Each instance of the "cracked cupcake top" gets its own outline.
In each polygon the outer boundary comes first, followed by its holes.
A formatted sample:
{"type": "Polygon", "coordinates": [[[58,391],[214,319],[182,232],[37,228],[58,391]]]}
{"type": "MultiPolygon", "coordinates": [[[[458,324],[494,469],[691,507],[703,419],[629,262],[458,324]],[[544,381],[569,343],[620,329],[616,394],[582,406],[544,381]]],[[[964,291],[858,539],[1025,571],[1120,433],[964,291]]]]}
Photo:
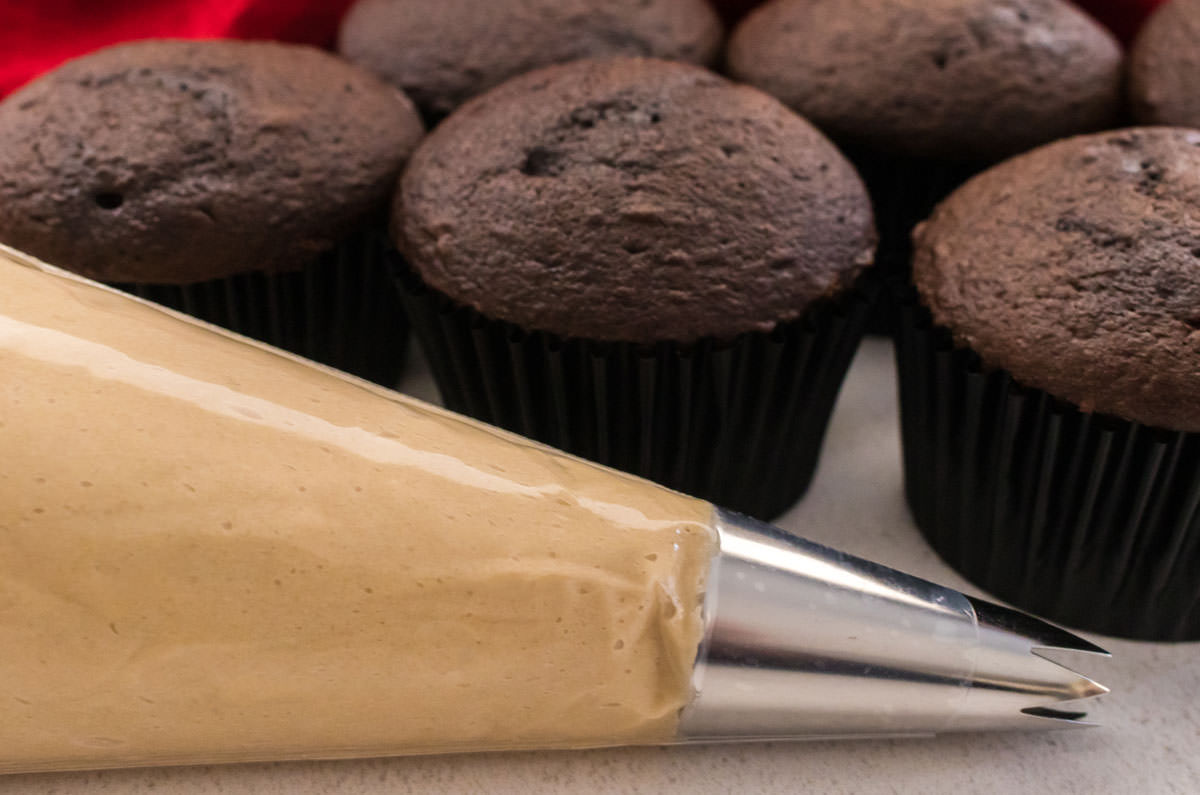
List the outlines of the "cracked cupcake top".
{"type": "Polygon", "coordinates": [[[994,160],[1061,137],[1105,128],[1113,121],[1120,105],[1122,54],[1118,42],[1100,24],[1065,0],[773,0],[746,18],[731,37],[728,59],[732,75],[773,94],[838,140],[884,152],[945,159],[994,160]]]}
{"type": "Polygon", "coordinates": [[[1130,104],[1137,119],[1146,124],[1163,124],[1200,127],[1200,0],[1172,0],[1154,13],[1140,31],[1131,51],[1129,62],[1129,86],[1130,104]]]}
{"type": "Polygon", "coordinates": [[[401,249],[429,285],[491,317],[532,329],[601,340],[685,342],[769,329],[800,316],[814,301],[845,288],[871,259],[875,238],[869,198],[851,165],[814,127],[762,92],[734,84],[699,67],[648,59],[613,59],[551,67],[515,79],[465,105],[442,124],[418,150],[404,176],[393,214],[393,232],[401,249]]]}
{"type": "Polygon", "coordinates": [[[339,34],[339,51],[347,58],[375,72],[406,91],[423,110],[435,116],[447,114],[463,102],[509,78],[541,67],[588,57],[645,56],[707,64],[716,59],[724,33],[719,17],[706,0],[403,0],[358,0],[346,15],[339,34]]]}
{"type": "Polygon", "coordinates": [[[986,367],[1007,369],[1017,381],[1093,411],[1172,430],[1200,432],[1200,131],[1164,127],[1131,129],[1067,139],[1019,156],[976,177],[948,198],[915,233],[914,279],[935,320],[981,356],[986,367]]]}
{"type": "Polygon", "coordinates": [[[150,40],[103,49],[63,65],[0,102],[0,241],[91,278],[117,282],[190,283],[247,272],[300,269],[377,213],[382,217],[404,162],[424,131],[415,109],[401,92],[364,71],[316,48],[261,42],[150,40]]]}

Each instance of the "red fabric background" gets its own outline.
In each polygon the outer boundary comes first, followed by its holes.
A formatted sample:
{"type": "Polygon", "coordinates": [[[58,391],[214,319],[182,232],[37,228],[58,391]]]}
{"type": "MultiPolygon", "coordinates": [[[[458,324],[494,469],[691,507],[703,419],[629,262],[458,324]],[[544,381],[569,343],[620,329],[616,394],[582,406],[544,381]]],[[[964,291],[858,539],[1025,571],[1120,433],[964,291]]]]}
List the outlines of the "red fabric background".
{"type": "MultiPolygon", "coordinates": [[[[69,58],[111,43],[138,38],[170,36],[196,38],[218,37],[271,38],[325,45],[332,42],[339,18],[353,0],[55,0],[0,0],[0,96],[69,58]]],[[[1147,13],[1164,0],[1079,0],[1125,39],[1129,39],[1147,13]]],[[[730,21],[758,3],[753,0],[715,0],[730,21]]]]}
{"type": "Polygon", "coordinates": [[[332,44],[338,21],[352,0],[0,0],[0,97],[42,72],[51,69],[67,59],[109,44],[132,39],[158,37],[210,38],[215,37],[270,38],[324,45],[332,44]]]}

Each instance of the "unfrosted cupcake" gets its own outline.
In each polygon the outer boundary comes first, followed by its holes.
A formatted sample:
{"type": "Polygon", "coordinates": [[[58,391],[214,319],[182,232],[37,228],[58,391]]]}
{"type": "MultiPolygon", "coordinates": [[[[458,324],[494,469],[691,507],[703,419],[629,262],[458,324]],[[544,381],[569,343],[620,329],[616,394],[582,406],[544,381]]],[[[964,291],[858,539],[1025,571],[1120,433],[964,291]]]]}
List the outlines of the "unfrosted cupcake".
{"type": "Polygon", "coordinates": [[[944,558],[977,584],[1016,605],[1064,623],[1109,634],[1158,639],[1200,639],[1200,385],[1200,131],[1175,128],[1139,128],[1068,139],[1022,155],[976,177],[948,198],[915,234],[914,279],[921,306],[910,307],[898,341],[908,497],[920,528],[944,558]]]}
{"type": "Polygon", "coordinates": [[[1172,0],[1152,15],[1135,40],[1129,61],[1129,86],[1130,104],[1137,120],[1147,124],[1165,124],[1200,128],[1200,0],[1172,0]]]}
{"type": "Polygon", "coordinates": [[[432,120],[445,116],[464,101],[508,79],[540,67],[590,57],[613,56],[648,56],[706,64],[716,60],[724,35],[720,19],[705,0],[401,0],[358,0],[345,17],[340,32],[338,49],[345,57],[371,70],[405,90],[432,120]]]}
{"type": "Polygon", "coordinates": [[[68,63],[0,102],[0,240],[64,268],[129,289],[230,328],[384,382],[394,381],[406,332],[399,305],[388,293],[386,272],[362,237],[381,223],[401,168],[424,131],[414,108],[401,92],[332,55],[307,47],[259,42],[162,40],[106,48],[68,63]]]}
{"type": "Polygon", "coordinates": [[[1008,156],[1067,135],[1102,129],[1114,123],[1121,104],[1122,55],[1118,42],[1102,26],[1065,0],[773,0],[747,17],[733,33],[726,58],[731,74],[774,95],[844,146],[864,176],[874,199],[881,240],[878,262],[885,273],[907,273],[910,229],[967,176],[1008,156]]]}
{"type": "Polygon", "coordinates": [[[524,75],[470,102],[446,120],[418,150],[404,176],[393,219],[393,234],[416,275],[409,280],[409,307],[418,336],[429,351],[443,397],[457,410],[757,516],[776,516],[802,493],[810,480],[832,404],[861,333],[867,308],[852,288],[875,243],[869,200],[853,168],[815,128],[766,95],[693,66],[649,59],[579,61],[524,75]]]}

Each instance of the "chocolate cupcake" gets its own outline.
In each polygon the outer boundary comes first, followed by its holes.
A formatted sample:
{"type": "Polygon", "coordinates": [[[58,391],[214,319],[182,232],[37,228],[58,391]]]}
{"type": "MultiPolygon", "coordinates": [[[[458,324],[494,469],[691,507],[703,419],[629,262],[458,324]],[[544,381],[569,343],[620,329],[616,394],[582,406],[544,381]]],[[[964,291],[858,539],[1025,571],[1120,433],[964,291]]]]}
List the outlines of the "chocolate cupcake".
{"type": "Polygon", "coordinates": [[[405,90],[432,120],[440,119],[469,98],[518,75],[541,67],[589,57],[637,55],[708,64],[717,57],[724,33],[720,20],[706,0],[492,0],[482,3],[471,0],[358,0],[345,17],[341,28],[338,49],[346,58],[371,70],[405,90]]]}
{"type": "Polygon", "coordinates": [[[401,92],[338,58],[313,48],[269,43],[142,41],[97,51],[60,67],[0,102],[0,241],[80,274],[114,284],[246,334],[386,383],[394,381],[406,333],[401,308],[387,289],[387,272],[363,237],[381,226],[400,170],[424,131],[414,108],[401,92]]]}
{"type": "Polygon", "coordinates": [[[1141,123],[1174,125],[1200,128],[1200,0],[1172,0],[1151,16],[1135,41],[1129,59],[1129,86],[1130,102],[1135,118],[1141,123]]]}
{"type": "Polygon", "coordinates": [[[430,353],[440,390],[450,407],[565,449],[763,518],[778,514],[801,495],[811,477],[829,414],[865,322],[867,303],[853,286],[875,243],[869,200],[853,168],[816,129],[769,97],[694,66],[649,59],[585,60],[529,73],[470,102],[446,120],[417,151],[404,175],[393,219],[393,235],[414,272],[407,280],[408,306],[418,337],[430,353]]]}
{"type": "Polygon", "coordinates": [[[874,200],[881,241],[878,261],[883,274],[906,275],[909,260],[911,229],[936,203],[970,175],[1005,157],[1064,136],[1101,129],[1113,123],[1120,107],[1122,55],[1118,42],[1099,24],[1064,0],[774,0],[751,14],[733,33],[727,54],[729,71],[736,77],[769,92],[814,123],[845,148],[863,175],[874,200]]]}
{"type": "Polygon", "coordinates": [[[1139,128],[1067,139],[1019,156],[973,179],[947,199],[915,233],[914,279],[919,303],[909,307],[897,342],[908,498],[920,528],[942,556],[976,584],[1018,606],[1061,622],[1108,634],[1153,639],[1200,639],[1200,382],[1200,131],[1172,128],[1139,128]]]}

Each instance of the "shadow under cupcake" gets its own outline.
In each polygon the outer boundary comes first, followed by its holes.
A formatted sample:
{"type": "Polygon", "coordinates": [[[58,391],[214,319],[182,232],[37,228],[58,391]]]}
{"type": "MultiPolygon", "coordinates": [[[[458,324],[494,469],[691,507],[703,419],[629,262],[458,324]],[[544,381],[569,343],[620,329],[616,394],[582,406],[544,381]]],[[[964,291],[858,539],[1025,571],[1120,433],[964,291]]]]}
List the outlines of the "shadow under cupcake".
{"type": "Polygon", "coordinates": [[[375,241],[402,166],[424,131],[414,108],[402,93],[354,66],[313,48],[260,42],[162,40],[106,48],[68,63],[0,102],[0,241],[67,269],[109,283],[222,326],[390,386],[397,380],[408,330],[375,241]]]}
{"type": "Polygon", "coordinates": [[[868,315],[868,300],[853,287],[875,244],[869,200],[854,170],[818,131],[770,97],[693,66],[648,59],[612,59],[551,67],[513,80],[468,103],[446,120],[419,148],[403,178],[394,212],[393,233],[408,263],[403,278],[406,306],[447,406],[578,454],[765,519],[781,513],[803,493],[812,477],[828,417],[868,315]]]}
{"type": "Polygon", "coordinates": [[[918,525],[939,554],[974,583],[1017,606],[1071,626],[1112,635],[1155,640],[1200,640],[1200,298],[1200,131],[1166,127],[1123,130],[1061,141],[1013,159],[971,180],[945,201],[915,234],[915,299],[906,306],[897,341],[907,496],[918,525]]]}

